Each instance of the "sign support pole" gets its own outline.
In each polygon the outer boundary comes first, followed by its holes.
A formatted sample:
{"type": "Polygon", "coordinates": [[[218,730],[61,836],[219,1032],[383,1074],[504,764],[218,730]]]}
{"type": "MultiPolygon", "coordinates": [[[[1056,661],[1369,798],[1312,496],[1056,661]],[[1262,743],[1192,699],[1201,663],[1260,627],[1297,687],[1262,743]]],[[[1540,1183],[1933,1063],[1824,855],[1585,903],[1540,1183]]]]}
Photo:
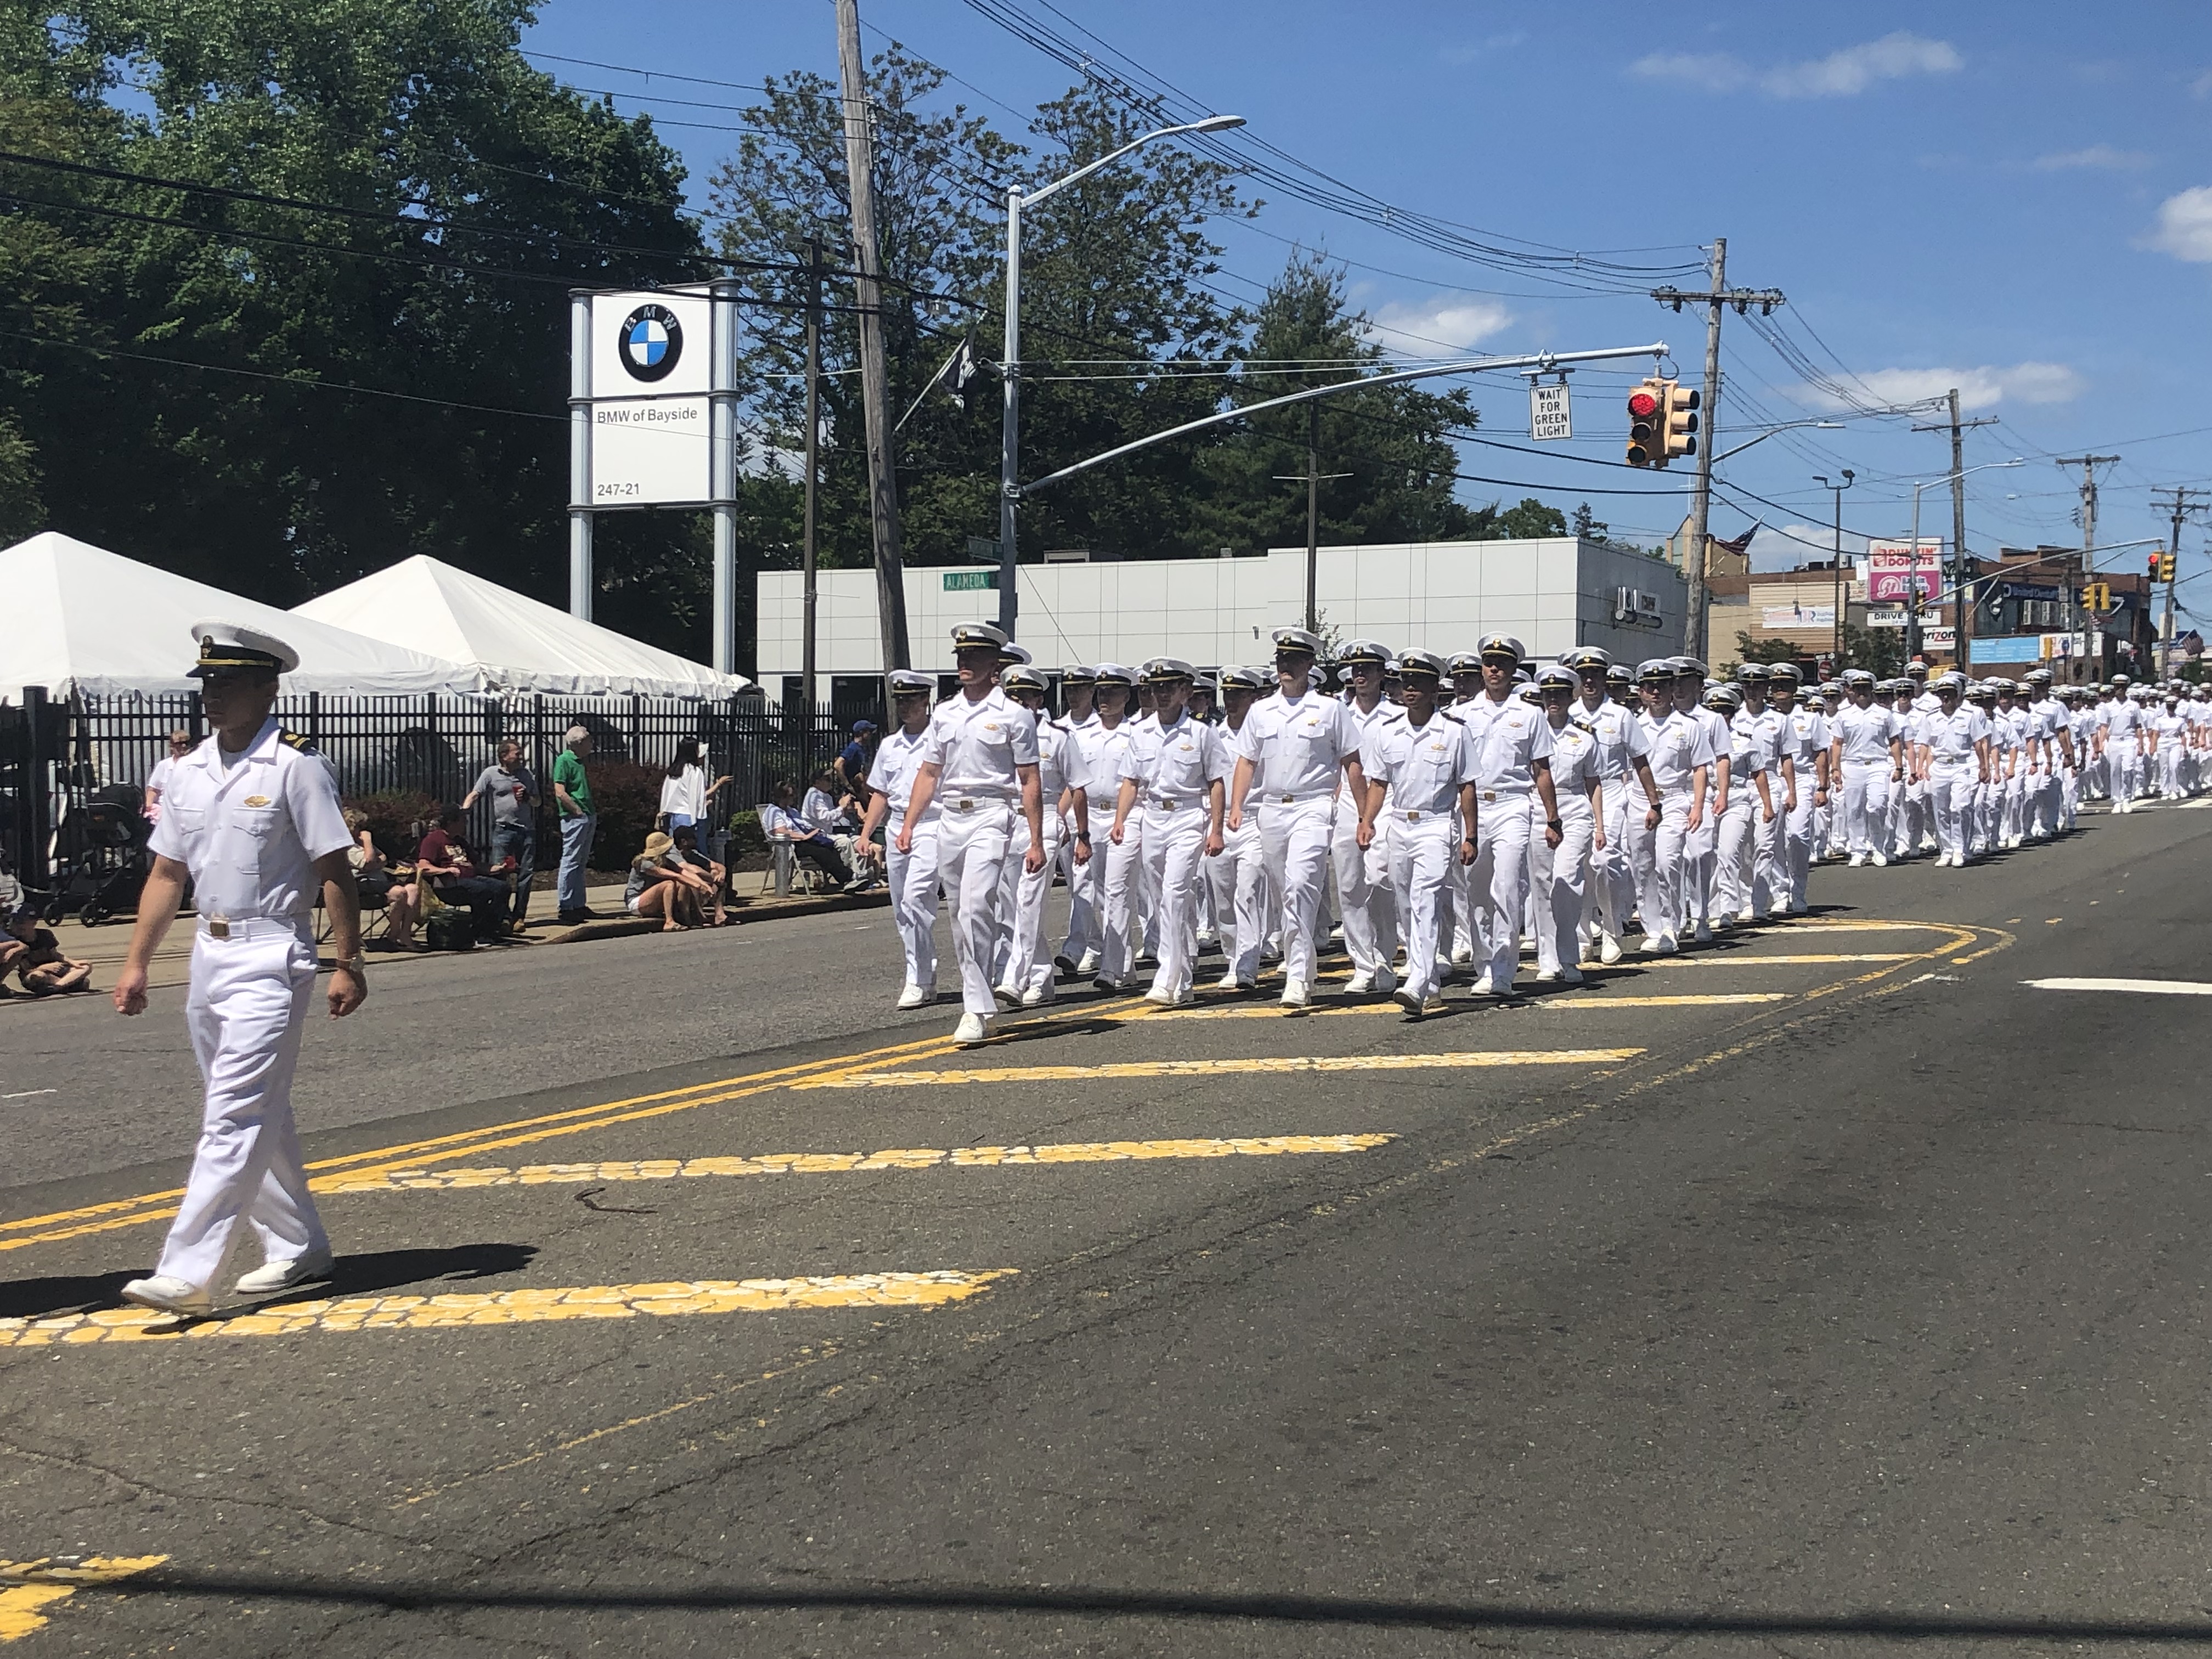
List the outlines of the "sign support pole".
{"type": "Polygon", "coordinates": [[[738,308],[741,290],[736,279],[723,277],[711,283],[710,453],[710,502],[713,519],[712,665],[719,674],[734,672],[737,532],[738,308]]]}
{"type": "Polygon", "coordinates": [[[569,614],[588,623],[592,617],[595,586],[591,490],[592,296],[586,292],[571,291],[571,385],[568,407],[570,478],[568,523],[569,574],[569,614]]]}

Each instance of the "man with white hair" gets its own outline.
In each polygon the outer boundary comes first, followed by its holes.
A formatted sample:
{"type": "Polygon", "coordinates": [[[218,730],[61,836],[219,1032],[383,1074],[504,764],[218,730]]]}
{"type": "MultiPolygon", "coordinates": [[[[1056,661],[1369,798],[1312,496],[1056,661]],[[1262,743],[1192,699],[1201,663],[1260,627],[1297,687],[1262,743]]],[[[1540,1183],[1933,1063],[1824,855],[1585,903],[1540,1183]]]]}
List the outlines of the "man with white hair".
{"type": "Polygon", "coordinates": [[[562,835],[562,852],[556,885],[556,908],[561,923],[573,926],[586,919],[586,884],[588,860],[597,823],[585,763],[592,750],[592,737],[586,727],[576,724],[567,730],[562,752],[555,760],[551,777],[562,835]]]}

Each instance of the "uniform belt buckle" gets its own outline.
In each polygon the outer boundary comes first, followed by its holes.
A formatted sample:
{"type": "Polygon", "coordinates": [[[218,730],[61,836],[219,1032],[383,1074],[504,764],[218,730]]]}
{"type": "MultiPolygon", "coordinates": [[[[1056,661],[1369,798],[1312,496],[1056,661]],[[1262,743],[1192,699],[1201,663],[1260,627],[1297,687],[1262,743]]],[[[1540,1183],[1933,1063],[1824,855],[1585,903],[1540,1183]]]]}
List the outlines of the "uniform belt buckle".
{"type": "Polygon", "coordinates": [[[1409,811],[1405,813],[1406,820],[1409,823],[1417,823],[1420,820],[1422,814],[1418,811],[1409,811]]]}
{"type": "Polygon", "coordinates": [[[963,812],[968,812],[975,810],[976,804],[974,800],[963,799],[954,803],[956,810],[963,812]]]}
{"type": "Polygon", "coordinates": [[[1161,798],[1156,798],[1156,805],[1162,810],[1172,811],[1176,809],[1176,803],[1173,799],[1161,798]]]}
{"type": "Polygon", "coordinates": [[[208,918],[208,930],[210,936],[217,939],[227,939],[230,937],[228,919],[219,915],[208,918]]]}
{"type": "Polygon", "coordinates": [[[1495,802],[1498,798],[1498,793],[1494,791],[1485,791],[1481,793],[1480,799],[1486,802],[1495,802]]]}
{"type": "Polygon", "coordinates": [[[1288,794],[1279,797],[1280,804],[1295,804],[1297,797],[1288,794]]]}

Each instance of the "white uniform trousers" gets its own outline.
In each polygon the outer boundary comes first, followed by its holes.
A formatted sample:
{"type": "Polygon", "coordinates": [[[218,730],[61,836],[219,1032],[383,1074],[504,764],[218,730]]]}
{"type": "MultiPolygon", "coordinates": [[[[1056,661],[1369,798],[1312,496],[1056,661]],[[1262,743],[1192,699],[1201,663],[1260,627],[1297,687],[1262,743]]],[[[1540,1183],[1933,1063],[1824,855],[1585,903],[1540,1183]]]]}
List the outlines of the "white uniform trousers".
{"type": "Polygon", "coordinates": [[[1928,793],[1924,781],[1909,777],[1900,790],[1901,802],[1898,810],[1893,811],[1893,856],[1908,857],[1918,851],[1932,831],[1929,811],[1928,793]]]}
{"type": "Polygon", "coordinates": [[[1841,811],[1845,843],[1853,857],[1881,849],[1887,856],[1888,819],[1892,780],[1892,762],[1886,760],[1844,762],[1841,811]]]}
{"type": "Polygon", "coordinates": [[[1487,973],[1493,990],[1501,994],[1510,992],[1517,970],[1520,934],[1529,888],[1528,845],[1532,820],[1531,797],[1527,792],[1482,791],[1477,811],[1478,855],[1469,878],[1475,903],[1475,963],[1478,974],[1487,973]]]}
{"type": "Polygon", "coordinates": [[[1443,937],[1455,867],[1460,868],[1458,850],[1462,838],[1454,812],[1447,811],[1410,817],[1403,811],[1389,814],[1388,856],[1400,942],[1406,954],[1405,988],[1424,1003],[1437,994],[1449,958],[1449,942],[1443,937]]]}
{"type": "Polygon", "coordinates": [[[215,1283],[241,1214],[259,1239],[267,1261],[288,1261],[328,1246],[311,1194],[292,1115],[290,1092],[315,978],[316,956],[310,931],[275,921],[232,922],[232,938],[218,940],[201,933],[193,947],[185,1018],[205,1088],[203,1125],[182,1203],[167,1237],[156,1272],[205,1289],[215,1283]]]}
{"type": "Polygon", "coordinates": [[[2027,774],[2024,758],[2004,783],[2002,799],[2000,835],[2003,842],[2009,845],[2021,839],[2024,833],[2024,811],[2027,791],[2027,774]]]}
{"type": "MultiPolygon", "coordinates": [[[[1290,800],[1269,796],[1257,805],[1263,860],[1280,883],[1281,939],[1285,978],[1313,985],[1316,963],[1314,926],[1321,909],[1328,868],[1334,808],[1333,795],[1322,794],[1290,800]]],[[[1255,810],[1248,797],[1247,813],[1255,810]]]]}
{"type": "Polygon", "coordinates": [[[1778,773],[1770,775],[1769,785],[1773,799],[1773,813],[1770,820],[1757,806],[1754,795],[1750,903],[1756,914],[1769,914],[1778,904],[1786,904],[1789,885],[1785,848],[1788,818],[1787,805],[1788,787],[1778,773]]]}
{"type": "Polygon", "coordinates": [[[1601,928],[1617,938],[1624,933],[1637,896],[1629,850],[1632,840],[1631,817],[1639,826],[1647,814],[1648,800],[1632,773],[1602,782],[1606,847],[1591,852],[1591,897],[1601,928]]]}
{"type": "Polygon", "coordinates": [[[1815,787],[1811,782],[1800,779],[1796,809],[1785,816],[1780,845],[1780,884],[1777,895],[1794,912],[1803,912],[1808,903],[1810,865],[1815,847],[1819,844],[1827,809],[1814,804],[1815,787]]]}
{"type": "Polygon", "coordinates": [[[886,841],[886,877],[890,888],[895,925],[900,936],[907,983],[933,993],[937,979],[938,963],[934,933],[939,899],[939,819],[915,828],[910,853],[899,853],[896,844],[902,824],[889,823],[886,841]]]}
{"type": "Polygon", "coordinates": [[[1686,884],[1687,847],[1691,835],[1687,821],[1693,799],[1687,789],[1662,794],[1662,822],[1650,836],[1650,859],[1648,879],[1638,900],[1646,939],[1675,939],[1684,911],[1684,890],[1686,884]]]}
{"type": "Polygon", "coordinates": [[[1202,866],[1209,890],[1225,969],[1242,982],[1255,981],[1270,910],[1270,886],[1257,824],[1249,815],[1239,830],[1224,832],[1224,849],[1219,856],[1204,860],[1202,866]]]}
{"type": "MultiPolygon", "coordinates": [[[[1686,927],[1709,922],[1712,906],[1712,890],[1717,869],[1718,823],[1710,806],[1697,828],[1686,833],[1681,896],[1681,921],[1686,927]]],[[[1731,778],[1729,794],[1732,801],[1745,786],[1742,780],[1731,778]]]]}
{"type": "Polygon", "coordinates": [[[1556,850],[1547,844],[1544,835],[1531,818],[1530,844],[1534,857],[1535,892],[1538,902],[1536,921],[1537,965],[1540,973],[1556,973],[1565,967],[1578,967],[1582,957],[1580,929],[1596,823],[1583,796],[1561,801],[1561,843],[1556,850]]]}
{"type": "Polygon", "coordinates": [[[2179,744],[2161,744],[2157,751],[2159,768],[2159,790],[2162,799],[2178,799],[2182,794],[2181,765],[2183,751],[2179,744]]]}
{"type": "Polygon", "coordinates": [[[2078,769],[2065,769],[2060,779],[2059,829],[2070,832],[2078,823],[2078,807],[2081,796],[2081,774],[2078,769]]]}
{"type": "Polygon", "coordinates": [[[1123,842],[1115,845],[1109,833],[1096,848],[1093,861],[1103,860],[1105,866],[1101,945],[1097,975],[1121,984],[1127,978],[1141,943],[1144,851],[1145,812],[1134,805],[1123,825],[1123,842]]]}
{"type": "Polygon", "coordinates": [[[1179,1000],[1191,992],[1194,978],[1200,895],[1204,884],[1205,847],[1209,811],[1205,805],[1187,799],[1172,810],[1148,803],[1138,809],[1145,818],[1142,852],[1158,900],[1158,964],[1151,988],[1152,994],[1179,1000]]]}
{"type": "Polygon", "coordinates": [[[1755,854],[1754,840],[1759,810],[1755,790],[1733,791],[1729,805],[1718,827],[1716,865],[1711,904],[1724,920],[1731,920],[1751,905],[1752,875],[1755,854]]]}
{"type": "Polygon", "coordinates": [[[2106,752],[2111,766],[2111,791],[2115,802],[2132,802],[2138,793],[2141,769],[2141,754],[2134,738],[2130,736],[2106,752]]]}
{"type": "Polygon", "coordinates": [[[1356,975],[1389,968],[1394,953],[1395,912],[1384,831],[1379,819],[1371,845],[1363,851],[1355,842],[1359,814],[1348,796],[1340,799],[1332,835],[1331,853],[1346,951],[1356,975]]]}
{"type": "Polygon", "coordinates": [[[1049,938],[1044,926],[1044,912],[1054,875],[1064,857],[1062,827],[1055,812],[1045,814],[1045,867],[1031,875],[1024,862],[1029,840],[1026,817],[1017,813],[1002,881],[1002,903],[1007,903],[1005,887],[1011,883],[1013,889],[1009,908],[1013,920],[1008,953],[999,975],[1000,982],[1022,993],[1050,991],[1054,977],[1049,938]]]}
{"type": "MultiPolygon", "coordinates": [[[[1110,811],[1103,822],[1093,820],[1094,850],[1091,859],[1081,866],[1073,862],[1071,848],[1066,875],[1070,900],[1068,927],[1061,953],[1079,965],[1087,952],[1103,950],[1104,891],[1108,842],[1104,825],[1110,823],[1110,811]]],[[[1093,800],[1092,812],[1097,812],[1102,803],[1093,800]]]]}
{"type": "MultiPolygon", "coordinates": [[[[1661,913],[1656,908],[1656,839],[1659,826],[1649,826],[1647,811],[1632,812],[1626,823],[1627,837],[1626,848],[1635,896],[1635,905],[1644,934],[1656,937],[1671,931],[1661,913]]],[[[1662,822],[1665,796],[1662,794],[1662,822]]]]}
{"type": "Polygon", "coordinates": [[[961,978],[963,1012],[988,1016],[997,1012],[991,971],[998,933],[1001,883],[1016,816],[1013,807],[1004,800],[980,798],[969,810],[961,811],[949,801],[939,825],[939,871],[951,907],[954,951],[961,978]]]}
{"type": "Polygon", "coordinates": [[[1939,760],[1931,765],[1929,787],[1940,856],[1962,860],[1969,854],[1968,823],[1978,789],[1978,768],[1972,763],[1948,765],[1939,760]]]}

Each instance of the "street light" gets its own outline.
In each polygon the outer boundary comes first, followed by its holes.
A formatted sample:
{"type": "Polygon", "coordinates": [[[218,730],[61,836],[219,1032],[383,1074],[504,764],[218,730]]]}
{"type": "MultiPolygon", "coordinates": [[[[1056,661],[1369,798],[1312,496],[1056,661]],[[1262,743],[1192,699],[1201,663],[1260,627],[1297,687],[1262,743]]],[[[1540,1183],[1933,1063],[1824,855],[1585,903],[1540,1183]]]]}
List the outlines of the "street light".
{"type": "Polygon", "coordinates": [[[1845,467],[1841,471],[1842,484],[1834,484],[1824,475],[1816,475],[1816,482],[1834,493],[1833,592],[1834,596],[1832,622],[1834,630],[1832,659],[1835,668],[1839,673],[1843,667],[1844,620],[1845,607],[1845,594],[1842,574],[1840,538],[1841,494],[1855,483],[1855,471],[1845,467]]]}
{"type": "Polygon", "coordinates": [[[1741,444],[1711,458],[1713,465],[1737,454],[1759,442],[1783,431],[1808,428],[1820,429],[1844,429],[1844,423],[1824,419],[1788,422],[1769,428],[1741,444]]]}
{"type": "MultiPolygon", "coordinates": [[[[1921,496],[1925,488],[1936,484],[1948,484],[1978,471],[2010,469],[2025,465],[2023,459],[2016,458],[2002,462],[1987,463],[1946,473],[1941,477],[1913,484],[1912,531],[1909,543],[1911,562],[1906,600],[1905,656],[1908,662],[1918,653],[1920,646],[1920,597],[1917,591],[1917,568],[1921,496]]],[[[1964,662],[1966,617],[1963,596],[1954,596],[1954,661],[1964,662]]],[[[1965,577],[1966,551],[1962,545],[1954,550],[1958,576],[1965,577]]],[[[1966,583],[1959,583],[1962,594],[1966,583]]]]}
{"type": "Polygon", "coordinates": [[[1217,114],[1197,122],[1168,126],[1151,131],[1053,182],[1025,194],[1018,185],[1008,185],[1007,205],[1000,507],[1000,627],[1012,638],[1016,632],[1018,602],[1016,520],[1019,399],[1020,230],[1022,210],[1072,185],[1146,144],[1175,136],[1218,131],[1243,126],[1244,117],[1217,114]]]}

